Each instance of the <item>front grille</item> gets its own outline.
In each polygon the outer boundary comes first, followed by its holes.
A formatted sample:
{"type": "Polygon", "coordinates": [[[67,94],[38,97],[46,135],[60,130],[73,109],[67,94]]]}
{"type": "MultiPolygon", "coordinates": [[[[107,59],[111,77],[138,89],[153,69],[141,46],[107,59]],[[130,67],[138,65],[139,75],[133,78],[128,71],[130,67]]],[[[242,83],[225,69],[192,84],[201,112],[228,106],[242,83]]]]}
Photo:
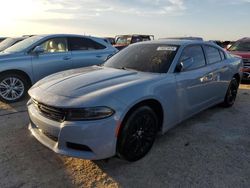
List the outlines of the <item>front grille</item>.
{"type": "Polygon", "coordinates": [[[59,122],[63,122],[65,119],[66,114],[64,110],[60,108],[52,107],[39,102],[33,99],[32,98],[33,103],[41,114],[42,115],[48,118],[59,122]]]}

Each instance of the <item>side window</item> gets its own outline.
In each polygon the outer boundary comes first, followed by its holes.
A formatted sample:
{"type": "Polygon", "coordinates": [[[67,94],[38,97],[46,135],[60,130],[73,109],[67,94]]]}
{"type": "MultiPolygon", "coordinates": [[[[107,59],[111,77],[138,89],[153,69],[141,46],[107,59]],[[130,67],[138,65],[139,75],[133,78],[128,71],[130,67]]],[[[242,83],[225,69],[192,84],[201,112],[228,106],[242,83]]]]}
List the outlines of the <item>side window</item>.
{"type": "Polygon", "coordinates": [[[205,46],[205,51],[207,55],[208,64],[211,64],[221,61],[221,57],[220,53],[218,49],[211,46],[205,46]]]}
{"type": "Polygon", "coordinates": [[[52,38],[54,39],[50,39],[42,43],[40,46],[43,47],[44,51],[44,53],[57,53],[66,52],[68,51],[67,40],[66,38],[52,38]]]}
{"type": "Polygon", "coordinates": [[[203,51],[201,46],[197,45],[198,46],[194,46],[186,47],[183,51],[180,60],[183,64],[183,70],[185,71],[194,69],[205,66],[205,59],[203,51]]]}
{"type": "Polygon", "coordinates": [[[70,39],[69,37],[69,42],[70,50],[73,51],[92,50],[97,50],[106,48],[105,46],[90,39],[86,38],[75,37],[71,37],[70,39]]]}

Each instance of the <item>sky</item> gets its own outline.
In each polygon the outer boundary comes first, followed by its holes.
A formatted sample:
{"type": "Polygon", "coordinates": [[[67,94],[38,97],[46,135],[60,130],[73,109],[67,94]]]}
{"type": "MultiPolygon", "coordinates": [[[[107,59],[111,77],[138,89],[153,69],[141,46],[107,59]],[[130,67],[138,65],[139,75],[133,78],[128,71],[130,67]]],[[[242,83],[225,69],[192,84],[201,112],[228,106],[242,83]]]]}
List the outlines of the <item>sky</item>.
{"type": "Polygon", "coordinates": [[[250,26],[249,22],[250,16],[250,0],[125,0],[45,0],[0,0],[1,11],[0,12],[0,36],[18,36],[26,34],[70,33],[104,37],[114,36],[121,34],[150,34],[155,35],[155,39],[167,37],[190,36],[197,36],[202,37],[207,40],[236,40],[243,37],[250,37],[250,26]]]}

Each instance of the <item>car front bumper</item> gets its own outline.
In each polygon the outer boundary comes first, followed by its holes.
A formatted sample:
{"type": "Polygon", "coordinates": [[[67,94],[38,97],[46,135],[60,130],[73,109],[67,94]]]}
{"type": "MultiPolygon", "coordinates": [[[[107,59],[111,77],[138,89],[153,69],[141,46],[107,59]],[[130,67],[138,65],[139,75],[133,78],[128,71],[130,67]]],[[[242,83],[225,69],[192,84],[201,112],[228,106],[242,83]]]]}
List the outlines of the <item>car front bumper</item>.
{"type": "Polygon", "coordinates": [[[61,123],[47,118],[42,115],[32,102],[28,102],[28,111],[30,119],[29,129],[34,137],[41,143],[55,152],[59,154],[85,159],[96,160],[108,158],[115,155],[116,151],[116,131],[118,124],[114,116],[105,119],[93,121],[81,121],[69,122],[65,121],[61,123]]]}

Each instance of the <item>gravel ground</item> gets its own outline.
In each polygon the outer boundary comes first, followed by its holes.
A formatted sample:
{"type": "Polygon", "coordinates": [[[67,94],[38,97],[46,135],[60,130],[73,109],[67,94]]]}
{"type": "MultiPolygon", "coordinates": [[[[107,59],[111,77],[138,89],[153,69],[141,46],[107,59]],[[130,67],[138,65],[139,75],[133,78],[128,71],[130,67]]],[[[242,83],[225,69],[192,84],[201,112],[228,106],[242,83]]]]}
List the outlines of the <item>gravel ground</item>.
{"type": "Polygon", "coordinates": [[[241,85],[236,103],[232,108],[226,109],[219,107],[214,107],[207,110],[184,122],[168,132],[164,135],[158,137],[151,151],[146,157],[139,161],[134,163],[129,163],[116,158],[112,158],[107,160],[95,161],[84,160],[60,156],[54,153],[37,142],[31,135],[27,129],[29,121],[24,101],[11,105],[0,103],[0,188],[11,187],[15,188],[18,187],[126,187],[131,188],[136,187],[216,187],[220,188],[227,187],[250,187],[250,94],[250,85],[241,85]]]}

